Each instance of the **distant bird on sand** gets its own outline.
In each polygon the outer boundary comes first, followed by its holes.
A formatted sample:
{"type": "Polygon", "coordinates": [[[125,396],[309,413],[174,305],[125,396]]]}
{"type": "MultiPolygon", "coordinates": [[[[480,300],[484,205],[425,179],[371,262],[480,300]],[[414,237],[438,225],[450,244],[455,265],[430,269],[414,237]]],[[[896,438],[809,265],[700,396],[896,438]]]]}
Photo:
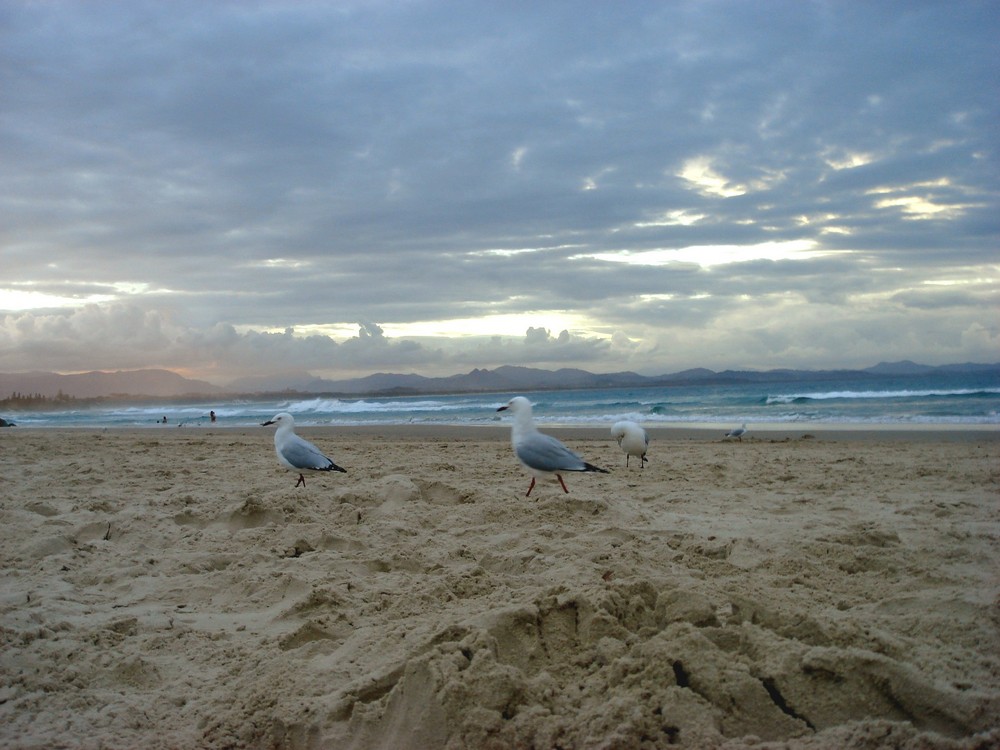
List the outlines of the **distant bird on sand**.
{"type": "Polygon", "coordinates": [[[611,429],[611,433],[626,456],[626,464],[628,468],[630,456],[640,457],[640,468],[644,468],[644,464],[648,461],[646,454],[648,450],[649,438],[646,430],[636,423],[629,420],[623,420],[614,424],[611,429]]]}
{"type": "Polygon", "coordinates": [[[497,411],[509,410],[513,416],[511,439],[515,454],[519,460],[532,475],[532,479],[525,497],[529,496],[536,483],[536,479],[554,473],[565,493],[569,492],[561,475],[562,472],[610,472],[586,462],[554,437],[539,432],[533,423],[531,403],[526,398],[519,396],[510,400],[507,405],[500,407],[497,411]]]}
{"type": "Polygon", "coordinates": [[[742,437],[746,432],[746,423],[743,423],[740,427],[734,428],[727,432],[724,437],[727,438],[736,438],[742,443],[742,437]]]}
{"type": "Polygon", "coordinates": [[[291,470],[300,472],[296,487],[305,485],[303,470],[330,471],[347,472],[344,468],[337,465],[310,442],[298,436],[294,431],[294,420],[291,414],[283,412],[276,415],[271,419],[263,423],[262,426],[278,424],[274,437],[275,449],[279,463],[291,470]]]}

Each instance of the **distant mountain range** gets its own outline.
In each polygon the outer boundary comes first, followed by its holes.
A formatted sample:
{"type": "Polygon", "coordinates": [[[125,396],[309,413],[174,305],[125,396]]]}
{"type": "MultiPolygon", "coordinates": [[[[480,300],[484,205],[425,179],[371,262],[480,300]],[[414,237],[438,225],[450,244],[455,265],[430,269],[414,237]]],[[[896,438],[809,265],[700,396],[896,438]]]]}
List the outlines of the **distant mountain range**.
{"type": "Polygon", "coordinates": [[[145,369],[143,370],[107,372],[99,371],[71,374],[61,374],[41,371],[11,374],[0,373],[0,398],[6,398],[16,393],[25,396],[36,394],[53,399],[60,394],[75,398],[102,398],[122,396],[176,397],[194,394],[221,394],[227,390],[204,381],[189,379],[171,371],[160,369],[145,369]]]}
{"type": "Polygon", "coordinates": [[[1000,363],[978,364],[973,363],[933,366],[903,361],[876,365],[862,370],[832,370],[810,371],[783,369],[763,371],[727,370],[720,372],[699,368],[657,376],[645,376],[632,372],[597,374],[579,369],[564,368],[555,371],[515,366],[502,366],[492,370],[482,369],[446,377],[428,377],[412,374],[379,373],[360,378],[329,381],[303,372],[274,377],[242,378],[222,387],[203,381],[185,378],[169,370],[155,369],[109,372],[99,371],[67,375],[48,372],[0,374],[0,399],[16,394],[48,397],[97,398],[146,397],[166,398],[293,393],[345,395],[407,395],[474,392],[506,392],[573,388],[636,387],[675,385],[719,385],[744,383],[837,379],[873,380],[885,377],[923,375],[939,373],[996,373],[1000,379],[1000,363]]]}

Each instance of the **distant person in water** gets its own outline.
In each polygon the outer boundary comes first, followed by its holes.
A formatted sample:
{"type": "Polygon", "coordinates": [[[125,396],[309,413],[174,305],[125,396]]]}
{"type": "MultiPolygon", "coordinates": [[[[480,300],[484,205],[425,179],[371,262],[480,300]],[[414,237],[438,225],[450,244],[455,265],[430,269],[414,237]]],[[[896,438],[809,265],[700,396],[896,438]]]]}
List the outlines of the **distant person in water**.
{"type": "Polygon", "coordinates": [[[165,425],[168,421],[167,417],[165,416],[164,415],[161,421],[165,425]]]}
{"type": "Polygon", "coordinates": [[[210,421],[214,424],[217,420],[216,414],[214,410],[210,411],[210,421]]]}

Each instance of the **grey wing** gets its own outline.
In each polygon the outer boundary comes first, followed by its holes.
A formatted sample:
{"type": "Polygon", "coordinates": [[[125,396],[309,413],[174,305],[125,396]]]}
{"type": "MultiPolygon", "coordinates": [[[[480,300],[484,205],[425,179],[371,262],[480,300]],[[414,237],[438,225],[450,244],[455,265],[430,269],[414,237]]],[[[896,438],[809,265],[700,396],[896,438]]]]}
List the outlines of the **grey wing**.
{"type": "Polygon", "coordinates": [[[583,471],[586,467],[585,461],[555,438],[541,433],[537,433],[525,439],[516,446],[516,456],[529,468],[547,472],[566,471],[583,471]]]}
{"type": "Polygon", "coordinates": [[[281,453],[285,460],[297,469],[308,469],[325,470],[333,465],[333,461],[322,453],[311,443],[295,435],[281,449],[281,453]]]}

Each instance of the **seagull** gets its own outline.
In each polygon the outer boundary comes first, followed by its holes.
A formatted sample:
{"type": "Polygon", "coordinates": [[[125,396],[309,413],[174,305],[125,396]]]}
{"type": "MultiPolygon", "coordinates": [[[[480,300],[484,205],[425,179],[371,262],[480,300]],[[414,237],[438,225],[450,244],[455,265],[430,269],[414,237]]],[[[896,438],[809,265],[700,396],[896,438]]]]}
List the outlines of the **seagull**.
{"type": "Polygon", "coordinates": [[[294,433],[294,420],[291,414],[283,411],[261,425],[263,426],[278,425],[274,435],[275,450],[279,462],[289,469],[300,472],[295,488],[300,485],[305,486],[305,480],[302,471],[306,469],[321,471],[335,471],[347,473],[345,469],[337,465],[313,444],[294,433]]]}
{"type": "Polygon", "coordinates": [[[514,418],[512,426],[512,444],[517,458],[533,476],[525,497],[529,496],[536,483],[536,479],[549,474],[555,474],[565,493],[569,492],[560,472],[572,471],[609,473],[608,471],[586,462],[557,439],[539,432],[533,423],[531,402],[526,398],[519,396],[510,400],[508,404],[497,409],[499,411],[510,410],[514,418]]]}
{"type": "Polygon", "coordinates": [[[742,437],[746,431],[746,423],[743,423],[740,427],[734,428],[730,430],[725,434],[724,438],[736,438],[742,443],[742,437]]]}
{"type": "Polygon", "coordinates": [[[611,429],[611,433],[626,456],[626,464],[628,468],[630,456],[640,457],[640,467],[644,469],[644,464],[649,461],[646,457],[649,443],[648,433],[638,424],[629,420],[623,420],[614,424],[611,429]]]}

